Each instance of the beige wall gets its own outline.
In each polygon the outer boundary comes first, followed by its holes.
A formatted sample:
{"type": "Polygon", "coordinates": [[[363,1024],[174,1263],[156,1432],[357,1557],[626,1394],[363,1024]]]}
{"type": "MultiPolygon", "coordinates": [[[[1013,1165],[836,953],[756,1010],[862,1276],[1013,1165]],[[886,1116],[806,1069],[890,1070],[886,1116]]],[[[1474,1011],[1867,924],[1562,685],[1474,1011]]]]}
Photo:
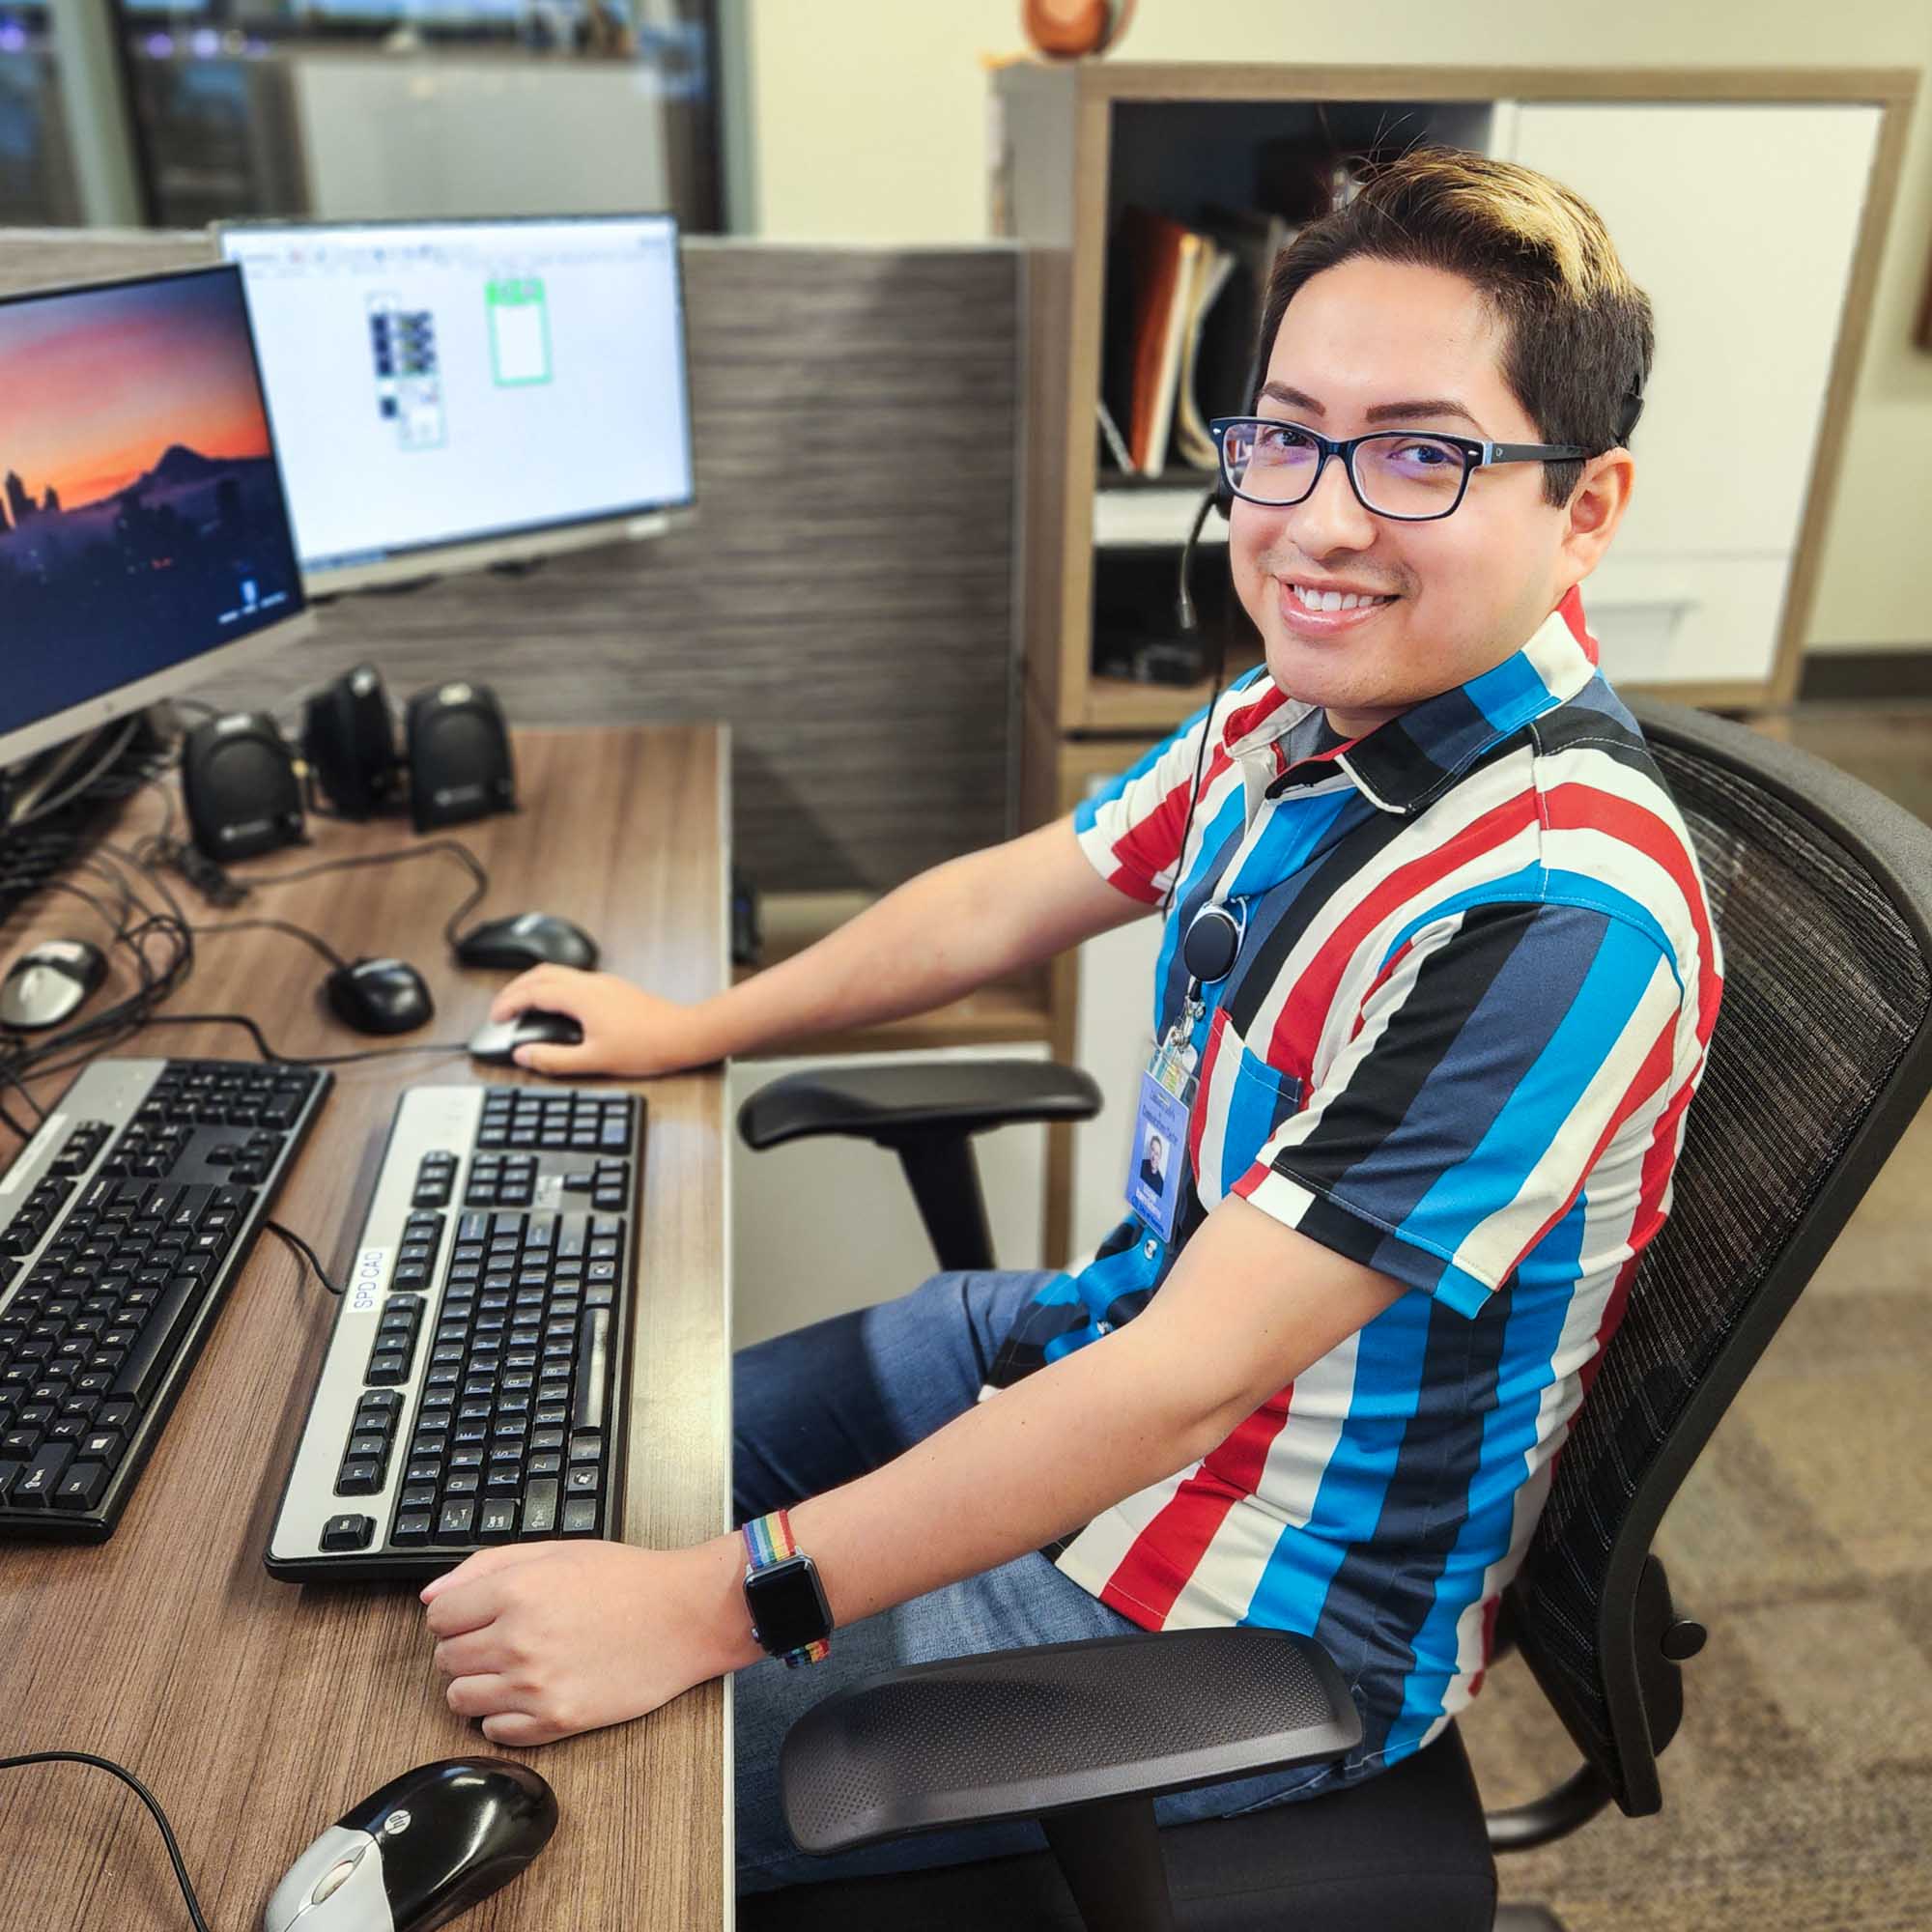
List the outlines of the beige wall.
{"type": "MultiPolygon", "coordinates": [[[[749,75],[747,224],[772,239],[918,242],[977,240],[985,236],[986,61],[1020,50],[1018,0],[741,0],[749,75]]],[[[1299,0],[1144,0],[1120,51],[1123,59],[1598,65],[1812,65],[1932,67],[1932,6],[1916,0],[1633,0],[1592,12],[1537,0],[1365,0],[1352,8],[1323,8],[1299,0]]],[[[1909,342],[1932,244],[1932,110],[1919,103],[1889,242],[1812,629],[1814,647],[1932,644],[1932,358],[1909,342]]]]}

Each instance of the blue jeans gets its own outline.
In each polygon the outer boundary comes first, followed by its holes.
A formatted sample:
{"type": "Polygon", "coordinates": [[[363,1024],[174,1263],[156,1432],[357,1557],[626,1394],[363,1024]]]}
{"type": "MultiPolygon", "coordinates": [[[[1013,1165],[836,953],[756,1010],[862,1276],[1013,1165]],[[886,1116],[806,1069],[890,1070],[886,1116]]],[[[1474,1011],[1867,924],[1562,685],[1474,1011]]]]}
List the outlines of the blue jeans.
{"type": "MultiPolygon", "coordinates": [[[[974,1406],[998,1346],[1044,1275],[990,1272],[938,1275],[902,1299],[818,1323],[741,1351],[734,1358],[734,1520],[741,1522],[813,1496],[878,1467],[974,1406]]],[[[797,1852],[782,1823],[778,1777],[779,1748],[793,1720],[825,1696],[872,1673],[908,1664],[1001,1649],[1121,1634],[1138,1629],[1035,1552],[837,1632],[827,1661],[796,1669],[770,1659],[739,1673],[735,1683],[736,1852],[740,1891],[962,1862],[1045,1848],[1043,1833],[1030,1821],[932,1833],[821,1860],[797,1852]]],[[[1156,1805],[1162,1824],[1232,1814],[1330,1787],[1329,1767],[1314,1765],[1164,1798],[1156,1805]]]]}

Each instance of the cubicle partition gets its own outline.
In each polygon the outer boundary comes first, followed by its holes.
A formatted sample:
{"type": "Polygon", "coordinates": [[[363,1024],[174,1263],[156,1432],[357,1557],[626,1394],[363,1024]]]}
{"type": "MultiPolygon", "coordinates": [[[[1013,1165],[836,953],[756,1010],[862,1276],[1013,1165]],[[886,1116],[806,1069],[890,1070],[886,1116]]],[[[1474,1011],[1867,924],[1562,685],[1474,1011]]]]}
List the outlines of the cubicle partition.
{"type": "MultiPolygon", "coordinates": [[[[457,675],[491,684],[514,724],[551,725],[726,720],[732,732],[735,859],[769,892],[878,891],[941,859],[1000,838],[1009,826],[1012,753],[1012,578],[1020,254],[1007,246],[886,250],[692,240],[684,254],[698,504],[695,521],[663,538],[562,555],[526,574],[453,577],[410,592],[349,597],[324,609],[319,635],[212,684],[200,695],[225,706],[273,706],[363,660],[379,666],[395,696],[457,675]]],[[[201,265],[214,258],[206,236],[0,231],[0,291],[201,265]]],[[[623,826],[585,827],[621,856],[623,826]]]]}

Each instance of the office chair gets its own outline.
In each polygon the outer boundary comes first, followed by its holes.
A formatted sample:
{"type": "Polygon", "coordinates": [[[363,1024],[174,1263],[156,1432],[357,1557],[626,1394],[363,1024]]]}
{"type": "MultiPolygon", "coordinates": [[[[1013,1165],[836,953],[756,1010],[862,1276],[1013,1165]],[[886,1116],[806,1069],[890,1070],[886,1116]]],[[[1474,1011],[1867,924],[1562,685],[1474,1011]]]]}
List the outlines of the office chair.
{"type": "MultiPolygon", "coordinates": [[[[1301,1639],[1243,1629],[1165,1634],[992,1655],[883,1674],[826,1700],[793,1725],[781,1760],[787,1820],[804,1848],[832,1851],[931,1825],[1039,1814],[1052,1851],[892,1877],[795,1887],[740,1901],[745,1928],[1037,1926],[1234,1932],[1293,1924],[1320,1932],[1526,1932],[1558,1924],[1538,1907],[1496,1907],[1493,1853],[1547,1844],[1614,1804],[1633,1817],[1662,1808],[1657,1761],[1683,1716],[1680,1664],[1702,1648],[1705,1631],[1678,1610],[1650,1542],[1667,1501],[1932,1086],[1932,830],[1842,772],[1747,730],[1673,705],[1634,705],[1691,833],[1725,952],[1726,992],[1678,1168],[1671,1217],[1643,1256],[1624,1319],[1575,1420],[1524,1566],[1505,1596],[1496,1649],[1517,1648],[1579,1751],[1579,1770],[1540,1802],[1485,1816],[1457,1727],[1394,1768],[1332,1796],[1156,1832],[1152,1795],[1215,1776],[1340,1752],[1350,1714],[1301,1639]]],[[[746,1101],[739,1126],[753,1148],[812,1131],[891,1133],[896,1111],[938,1145],[951,1068],[876,1072],[860,1108],[812,1074],[774,1083],[746,1101]]],[[[1084,1105],[1078,1077],[1030,1063],[1016,1071],[1010,1104],[1084,1105]]],[[[952,1152],[928,1156],[929,1169],[972,1160],[963,1136],[997,1116],[999,1074],[982,1063],[952,1152]]],[[[983,1244],[940,1245],[943,1266],[984,1265],[983,1244]]],[[[945,1218],[921,1201],[936,1239],[945,1218]]]]}

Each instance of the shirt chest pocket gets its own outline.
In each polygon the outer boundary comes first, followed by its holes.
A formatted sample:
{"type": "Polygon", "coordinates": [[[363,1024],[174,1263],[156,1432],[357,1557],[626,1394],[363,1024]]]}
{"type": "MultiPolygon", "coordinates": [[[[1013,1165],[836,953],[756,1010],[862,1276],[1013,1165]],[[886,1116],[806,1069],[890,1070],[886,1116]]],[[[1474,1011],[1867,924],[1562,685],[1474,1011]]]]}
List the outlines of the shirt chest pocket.
{"type": "Polygon", "coordinates": [[[1244,1176],[1283,1122],[1300,1109],[1305,1095],[1305,1084],[1248,1049],[1222,1009],[1214,1014],[1190,1124],[1196,1188],[1204,1208],[1210,1208],[1244,1176]]]}

